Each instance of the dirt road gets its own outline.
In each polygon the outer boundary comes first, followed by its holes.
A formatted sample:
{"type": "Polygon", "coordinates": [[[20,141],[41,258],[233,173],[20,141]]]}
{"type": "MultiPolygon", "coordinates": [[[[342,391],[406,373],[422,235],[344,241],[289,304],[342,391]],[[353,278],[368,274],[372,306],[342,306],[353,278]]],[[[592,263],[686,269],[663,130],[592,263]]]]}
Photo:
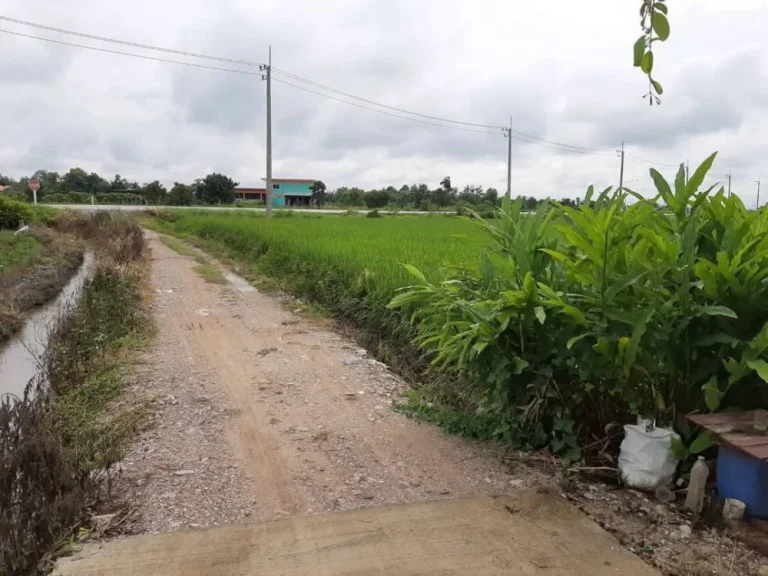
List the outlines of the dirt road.
{"type": "Polygon", "coordinates": [[[526,485],[501,469],[495,448],[443,435],[439,429],[414,422],[390,409],[405,384],[351,341],[342,337],[322,321],[295,314],[274,298],[243,286],[208,284],[194,272],[195,262],[172,251],[151,234],[154,285],[157,291],[155,314],[159,330],[155,344],[138,367],[134,392],[153,396],[154,425],[144,434],[124,463],[122,490],[135,490],[140,516],[135,530],[163,531],[242,520],[268,520],[289,515],[308,514],[422,500],[503,492],[526,485]]]}
{"type": "MultiPolygon", "coordinates": [[[[443,435],[437,428],[419,424],[391,410],[405,384],[360,348],[317,319],[303,318],[277,301],[237,281],[221,285],[207,283],[194,272],[195,262],[170,250],[150,233],[153,261],[152,279],[157,295],[154,312],[160,333],[136,369],[133,394],[151,397],[152,424],[143,432],[126,460],[116,489],[136,511],[127,526],[130,532],[168,532],[244,522],[254,522],[403,503],[483,495],[518,494],[523,489],[547,484],[547,480],[527,470],[521,478],[511,475],[500,465],[495,448],[443,435]]],[[[646,566],[620,546],[588,520],[559,502],[557,491],[526,505],[538,509],[546,500],[553,503],[546,513],[553,527],[559,520],[595,528],[579,540],[598,566],[622,567],[621,574],[652,574],[646,566]]],[[[534,549],[541,566],[560,566],[565,549],[572,550],[554,532],[547,546],[533,543],[548,531],[521,529],[514,532],[516,550],[534,549]]],[[[293,535],[316,535],[304,520],[293,519],[281,529],[293,535]]],[[[520,571],[526,574],[598,574],[580,569],[569,571],[520,571]]],[[[272,571],[180,571],[167,573],[273,573],[272,571]]],[[[464,527],[450,537],[469,542],[472,530],[464,527]]],[[[186,545],[182,541],[168,540],[175,554],[186,545]]],[[[451,509],[452,523],[470,512],[451,509]]],[[[407,524],[414,521],[415,512],[398,516],[407,524]]],[[[344,514],[338,516],[336,532],[344,531],[344,514]]],[[[200,542],[187,540],[189,557],[200,542]]],[[[433,552],[443,554],[446,546],[436,544],[433,552]]],[[[375,522],[375,510],[364,521],[375,522]]],[[[149,547],[157,552],[157,539],[149,547]]],[[[252,533],[273,530],[262,527],[252,533]]]]}

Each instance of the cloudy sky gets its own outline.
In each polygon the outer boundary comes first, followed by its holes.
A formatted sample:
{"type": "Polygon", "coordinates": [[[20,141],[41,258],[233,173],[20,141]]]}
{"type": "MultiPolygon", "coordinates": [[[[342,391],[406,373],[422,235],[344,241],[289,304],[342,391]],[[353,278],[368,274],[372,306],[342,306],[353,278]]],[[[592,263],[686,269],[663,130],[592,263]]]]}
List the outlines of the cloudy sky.
{"type": "MultiPolygon", "coordinates": [[[[505,125],[512,114],[515,129],[538,137],[599,150],[599,154],[574,154],[513,140],[513,192],[542,197],[578,196],[591,183],[604,187],[618,182],[619,160],[615,151],[624,140],[627,151],[625,184],[650,194],[647,159],[658,164],[696,163],[717,149],[720,153],[711,176],[721,181],[732,170],[735,191],[754,204],[756,185],[744,182],[768,175],[768,42],[763,28],[768,19],[768,3],[758,0],[669,0],[672,35],[656,52],[656,76],[666,88],[662,106],[650,108],[642,96],[647,86],[642,74],[631,66],[632,45],[639,33],[638,0],[503,2],[499,0],[302,0],[111,0],[0,0],[0,15],[71,30],[186,51],[263,62],[272,44],[274,68],[380,103],[425,114],[489,125],[505,125]]],[[[74,165],[109,176],[118,173],[133,180],[190,181],[211,171],[225,172],[244,185],[258,185],[265,169],[265,86],[259,77],[187,67],[68,47],[0,33],[0,173],[20,177],[40,168],[63,171],[74,165]]],[[[460,131],[413,122],[359,108],[276,82],[273,87],[274,176],[323,179],[329,187],[348,186],[376,187],[424,181],[434,187],[447,174],[456,185],[506,186],[506,141],[496,129],[489,134],[460,131]]],[[[252,68],[125,48],[0,21],[0,29],[94,46],[253,72],[252,68]]],[[[273,77],[325,92],[277,73],[273,77]]]]}

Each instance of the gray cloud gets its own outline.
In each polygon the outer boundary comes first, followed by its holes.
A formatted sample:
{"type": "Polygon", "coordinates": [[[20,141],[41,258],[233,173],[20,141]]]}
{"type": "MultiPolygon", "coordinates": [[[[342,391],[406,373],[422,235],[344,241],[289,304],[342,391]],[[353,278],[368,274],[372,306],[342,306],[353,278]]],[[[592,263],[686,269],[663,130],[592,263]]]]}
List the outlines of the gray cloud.
{"type": "MultiPolygon", "coordinates": [[[[403,0],[346,2],[342,0],[246,3],[239,0],[218,1],[216,9],[178,0],[116,0],[108,6],[97,0],[27,0],[11,16],[82,31],[180,49],[259,61],[266,60],[268,44],[274,45],[274,66],[378,102],[438,116],[504,126],[512,113],[514,129],[545,138],[604,150],[601,156],[571,154],[528,143],[513,141],[513,178],[515,190],[532,195],[574,196],[591,183],[601,186],[617,183],[619,162],[612,152],[623,140],[634,156],[669,163],[699,159],[720,148],[717,175],[731,169],[745,180],[758,177],[768,150],[766,49],[768,41],[754,31],[768,19],[768,7],[747,0],[679,2],[672,7],[673,36],[658,53],[657,73],[666,90],[663,106],[650,109],[642,98],[644,77],[631,67],[630,54],[637,24],[629,9],[611,0],[596,0],[588,20],[577,4],[563,2],[550,9],[481,0],[469,4],[431,0],[415,3],[403,0]]],[[[234,75],[83,51],[0,35],[0,127],[0,172],[21,176],[40,168],[64,170],[73,165],[141,181],[187,181],[215,169],[245,183],[255,183],[264,174],[265,86],[258,76],[234,75]]],[[[424,181],[433,185],[448,173],[459,187],[470,182],[504,189],[506,146],[504,138],[432,127],[367,111],[274,83],[273,122],[276,174],[321,178],[332,187],[343,185],[382,186],[424,181]]],[[[639,190],[650,189],[646,164],[628,159],[624,175],[639,190]]]]}

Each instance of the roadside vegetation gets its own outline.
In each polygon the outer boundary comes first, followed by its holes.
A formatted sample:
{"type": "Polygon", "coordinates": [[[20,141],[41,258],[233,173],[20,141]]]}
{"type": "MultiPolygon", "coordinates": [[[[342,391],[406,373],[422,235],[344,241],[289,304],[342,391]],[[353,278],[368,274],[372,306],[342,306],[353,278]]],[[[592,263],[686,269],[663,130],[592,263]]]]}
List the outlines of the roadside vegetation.
{"type": "Polygon", "coordinates": [[[61,289],[82,262],[83,254],[82,244],[71,235],[63,234],[50,226],[51,212],[46,209],[34,209],[28,205],[0,197],[0,345],[23,326],[26,313],[53,298],[61,289]],[[24,225],[30,225],[29,230],[18,234],[14,233],[24,225]]]}
{"type": "Polygon", "coordinates": [[[97,212],[93,215],[62,214],[52,223],[62,232],[75,234],[95,252],[95,271],[83,286],[77,303],[59,317],[51,332],[46,353],[40,360],[41,374],[28,384],[24,398],[5,396],[0,403],[0,573],[13,575],[47,573],[54,557],[87,533],[88,520],[101,499],[107,494],[112,467],[119,461],[142,414],[141,406],[126,403],[114,404],[123,387],[123,365],[130,359],[130,350],[141,344],[149,333],[150,325],[142,304],[146,269],[146,251],[141,230],[128,219],[97,212]]]}
{"type": "Polygon", "coordinates": [[[453,431],[529,448],[546,448],[570,462],[598,455],[611,460],[620,439],[610,426],[630,422],[639,414],[676,427],[684,440],[675,447],[681,456],[706,449],[711,441],[690,431],[681,417],[686,412],[766,406],[768,331],[768,211],[749,211],[737,196],[727,197],[723,190],[700,189],[714,155],[687,178],[682,167],[671,184],[652,169],[659,196],[646,200],[627,191],[591,191],[581,205],[542,204],[534,214],[525,212],[521,201],[507,202],[493,220],[340,217],[279,219],[181,213],[155,223],[162,230],[200,238],[208,248],[251,266],[253,271],[278,278],[284,287],[317,303],[336,316],[361,329],[381,358],[402,370],[406,364],[413,375],[426,368],[431,385],[408,397],[401,409],[442,424],[453,431]]]}

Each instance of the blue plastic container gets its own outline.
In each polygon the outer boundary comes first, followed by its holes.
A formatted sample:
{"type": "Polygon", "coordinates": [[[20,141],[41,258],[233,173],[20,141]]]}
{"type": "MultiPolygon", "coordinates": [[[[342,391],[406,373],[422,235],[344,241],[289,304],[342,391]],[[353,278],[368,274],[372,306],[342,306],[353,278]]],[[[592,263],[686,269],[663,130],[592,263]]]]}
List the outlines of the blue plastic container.
{"type": "Polygon", "coordinates": [[[731,449],[721,446],[718,453],[717,464],[717,486],[719,495],[724,498],[734,498],[746,504],[746,515],[761,518],[768,518],[768,462],[753,458],[731,449]]]}

